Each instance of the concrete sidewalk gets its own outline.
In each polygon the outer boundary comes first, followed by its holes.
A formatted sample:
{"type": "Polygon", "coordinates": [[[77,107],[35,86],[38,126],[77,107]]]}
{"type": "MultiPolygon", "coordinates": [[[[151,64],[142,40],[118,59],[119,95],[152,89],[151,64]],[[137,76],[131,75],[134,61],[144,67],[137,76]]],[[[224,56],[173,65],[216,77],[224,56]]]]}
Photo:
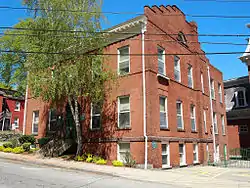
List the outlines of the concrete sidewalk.
{"type": "MultiPolygon", "coordinates": [[[[250,187],[250,181],[240,181],[236,180],[224,179],[218,177],[225,173],[229,173],[230,169],[211,167],[194,167],[177,169],[165,170],[167,171],[159,170],[147,170],[130,168],[120,167],[116,167],[104,165],[99,165],[88,163],[79,162],[71,161],[64,160],[60,158],[39,158],[33,155],[26,155],[7,153],[0,152],[0,158],[8,159],[8,160],[25,162],[27,163],[52,167],[68,169],[89,172],[114,176],[135,180],[141,181],[145,181],[171,184],[186,187],[206,187],[210,188],[211,186],[216,187],[225,187],[229,188],[242,187],[250,187]]],[[[248,171],[244,172],[247,173],[248,171]]]]}

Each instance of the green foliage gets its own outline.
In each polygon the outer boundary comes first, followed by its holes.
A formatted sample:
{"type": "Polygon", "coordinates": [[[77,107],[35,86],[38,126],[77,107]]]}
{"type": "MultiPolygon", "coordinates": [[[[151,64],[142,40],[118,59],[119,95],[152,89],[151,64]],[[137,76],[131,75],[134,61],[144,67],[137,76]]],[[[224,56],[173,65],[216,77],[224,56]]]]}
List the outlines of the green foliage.
{"type": "Polygon", "coordinates": [[[3,151],[4,147],[5,146],[0,146],[0,151],[3,151]]]}
{"type": "Polygon", "coordinates": [[[40,146],[41,147],[49,142],[49,138],[48,137],[45,137],[38,139],[38,142],[40,146]]]}
{"type": "Polygon", "coordinates": [[[38,148],[32,148],[27,152],[30,154],[35,152],[39,150],[38,148]]]}
{"type": "Polygon", "coordinates": [[[22,147],[24,150],[25,151],[27,152],[31,150],[30,149],[31,143],[24,143],[23,142],[22,147]]]}
{"type": "Polygon", "coordinates": [[[12,151],[13,153],[18,154],[25,152],[23,151],[25,150],[21,147],[15,147],[12,151]]]}
{"type": "Polygon", "coordinates": [[[31,143],[31,145],[35,144],[35,139],[34,135],[23,135],[19,138],[19,142],[22,144],[27,143],[31,143]]]}
{"type": "Polygon", "coordinates": [[[93,159],[93,157],[90,157],[90,156],[86,158],[86,162],[88,163],[92,163],[93,159]]]}
{"type": "Polygon", "coordinates": [[[80,156],[76,156],[75,159],[75,161],[84,161],[84,157],[80,156]]]}
{"type": "Polygon", "coordinates": [[[107,164],[107,160],[101,159],[100,159],[95,162],[95,163],[99,165],[106,165],[107,164]]]}
{"type": "Polygon", "coordinates": [[[20,143],[18,139],[16,138],[14,138],[8,141],[12,143],[12,148],[19,147],[20,145],[20,143]]]}
{"type": "Polygon", "coordinates": [[[93,161],[91,162],[95,163],[99,160],[103,158],[97,156],[93,156],[93,161]]]}
{"type": "Polygon", "coordinates": [[[3,147],[6,148],[13,148],[13,146],[12,142],[7,142],[3,144],[3,147]]]}
{"type": "Polygon", "coordinates": [[[13,148],[7,147],[9,148],[5,148],[4,147],[3,152],[10,153],[13,151],[13,148]]]}
{"type": "Polygon", "coordinates": [[[120,167],[124,166],[123,162],[122,162],[118,160],[114,160],[113,162],[112,160],[112,165],[116,167],[120,167]]]}
{"type": "Polygon", "coordinates": [[[126,167],[135,167],[136,166],[136,162],[133,158],[130,152],[126,152],[125,155],[124,162],[126,167]]]}

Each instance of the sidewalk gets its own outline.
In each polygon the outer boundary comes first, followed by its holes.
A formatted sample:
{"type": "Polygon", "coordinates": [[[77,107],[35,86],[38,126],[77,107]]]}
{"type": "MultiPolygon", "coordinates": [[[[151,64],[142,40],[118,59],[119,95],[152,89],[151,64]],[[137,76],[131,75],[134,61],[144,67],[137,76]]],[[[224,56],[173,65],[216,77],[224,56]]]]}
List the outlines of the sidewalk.
{"type": "Polygon", "coordinates": [[[159,170],[148,170],[129,168],[121,167],[117,167],[87,163],[71,161],[67,161],[59,158],[39,158],[33,155],[19,155],[10,153],[6,153],[0,152],[0,158],[5,159],[16,161],[26,162],[27,163],[46,166],[59,168],[75,170],[114,176],[130,179],[141,181],[147,181],[152,182],[165,183],[187,187],[211,187],[211,185],[214,187],[228,187],[226,188],[235,187],[250,187],[250,183],[226,180],[224,180],[217,177],[230,169],[221,168],[207,167],[195,167],[179,169],[165,170],[167,171],[159,170]],[[205,172],[205,170],[209,170],[209,174],[205,173],[203,177],[202,175],[202,170],[205,172]]]}

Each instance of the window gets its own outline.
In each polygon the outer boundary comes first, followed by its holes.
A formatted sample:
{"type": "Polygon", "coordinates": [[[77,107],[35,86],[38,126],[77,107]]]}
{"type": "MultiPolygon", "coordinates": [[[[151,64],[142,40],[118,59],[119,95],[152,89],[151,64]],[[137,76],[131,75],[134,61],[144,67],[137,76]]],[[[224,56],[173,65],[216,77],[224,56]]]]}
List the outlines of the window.
{"type": "Polygon", "coordinates": [[[221,115],[221,119],[222,129],[222,134],[225,135],[226,134],[225,129],[225,120],[224,115],[221,115]]]}
{"type": "Polygon", "coordinates": [[[118,127],[121,128],[129,128],[130,126],[130,97],[128,96],[124,97],[119,97],[118,100],[118,127]]]}
{"type": "Polygon", "coordinates": [[[182,102],[181,101],[177,101],[176,103],[177,117],[177,128],[180,129],[184,129],[183,117],[182,102]]]}
{"type": "Polygon", "coordinates": [[[204,82],[203,73],[201,73],[201,81],[202,93],[204,93],[204,82]]]}
{"type": "Polygon", "coordinates": [[[19,128],[19,118],[15,117],[14,119],[14,123],[13,123],[15,127],[15,128],[19,128]]]}
{"type": "Polygon", "coordinates": [[[119,143],[118,146],[117,160],[124,162],[125,162],[125,157],[127,152],[131,153],[130,152],[130,143],[119,143]]]}
{"type": "Polygon", "coordinates": [[[209,151],[209,146],[210,145],[206,144],[206,152],[207,162],[211,161],[210,160],[209,154],[210,156],[209,151]]]}
{"type": "Polygon", "coordinates": [[[228,145],[224,144],[224,159],[227,160],[227,146],[228,145]]]}
{"type": "Polygon", "coordinates": [[[20,111],[21,103],[17,101],[15,103],[15,111],[20,111]]]}
{"type": "Polygon", "coordinates": [[[199,159],[198,161],[198,144],[193,144],[193,161],[194,163],[198,163],[199,159]]]}
{"type": "Polygon", "coordinates": [[[183,44],[187,45],[187,40],[183,32],[179,32],[178,35],[177,40],[183,44]]]}
{"type": "Polygon", "coordinates": [[[166,74],[165,69],[165,57],[164,53],[165,53],[163,49],[159,47],[157,48],[158,52],[158,73],[162,75],[165,75],[166,74]]]}
{"type": "Polygon", "coordinates": [[[170,160],[169,149],[169,145],[167,144],[163,144],[161,145],[162,147],[162,168],[165,168],[170,166],[170,160]]]}
{"type": "Polygon", "coordinates": [[[191,126],[192,131],[196,131],[196,124],[195,111],[195,107],[196,106],[192,105],[190,107],[190,112],[191,126]]]}
{"type": "Polygon", "coordinates": [[[212,99],[215,99],[215,92],[214,85],[214,81],[212,78],[210,81],[211,88],[211,92],[210,90],[211,94],[212,99]]]}
{"type": "Polygon", "coordinates": [[[168,117],[167,112],[167,98],[165,97],[161,97],[159,98],[160,108],[160,128],[168,128],[168,119],[167,115],[168,117]]]}
{"type": "Polygon", "coordinates": [[[130,63],[129,48],[128,46],[124,47],[123,47],[119,49],[118,50],[118,74],[120,74],[121,75],[126,74],[130,72],[130,63]]]}
{"type": "Polygon", "coordinates": [[[207,133],[207,129],[206,120],[206,112],[207,111],[203,110],[203,119],[204,129],[205,133],[207,133]]]}
{"type": "Polygon", "coordinates": [[[38,132],[39,118],[39,111],[33,111],[33,115],[32,128],[32,134],[37,134],[38,132]]]}
{"type": "Polygon", "coordinates": [[[192,88],[193,88],[193,69],[191,65],[189,65],[188,70],[188,86],[192,88]]]}
{"type": "Polygon", "coordinates": [[[216,144],[216,161],[219,161],[219,156],[220,154],[219,151],[220,153],[219,148],[219,144],[216,144]]]}
{"type": "Polygon", "coordinates": [[[174,76],[176,81],[181,82],[181,77],[180,62],[180,58],[178,56],[174,56],[174,76]]]}
{"type": "Polygon", "coordinates": [[[248,125],[239,125],[239,133],[241,134],[248,133],[248,125]]]}
{"type": "Polygon", "coordinates": [[[247,106],[246,96],[246,92],[245,88],[243,88],[239,89],[239,90],[235,92],[236,100],[236,107],[243,107],[247,106]]]}
{"type": "Polygon", "coordinates": [[[101,127],[101,108],[100,104],[91,104],[91,119],[90,128],[93,129],[100,129],[101,127]]]}
{"type": "Polygon", "coordinates": [[[217,134],[218,134],[217,120],[217,117],[215,112],[214,111],[213,116],[214,129],[214,133],[217,134]]]}
{"type": "Polygon", "coordinates": [[[185,150],[185,145],[183,144],[179,144],[179,153],[180,163],[180,167],[182,165],[186,165],[186,161],[185,150]]]}
{"type": "Polygon", "coordinates": [[[224,102],[223,101],[222,96],[222,88],[220,83],[218,83],[218,90],[220,91],[218,91],[220,103],[224,102]]]}
{"type": "Polygon", "coordinates": [[[49,112],[49,118],[48,127],[49,131],[56,131],[57,118],[56,111],[55,109],[50,109],[49,112]]]}

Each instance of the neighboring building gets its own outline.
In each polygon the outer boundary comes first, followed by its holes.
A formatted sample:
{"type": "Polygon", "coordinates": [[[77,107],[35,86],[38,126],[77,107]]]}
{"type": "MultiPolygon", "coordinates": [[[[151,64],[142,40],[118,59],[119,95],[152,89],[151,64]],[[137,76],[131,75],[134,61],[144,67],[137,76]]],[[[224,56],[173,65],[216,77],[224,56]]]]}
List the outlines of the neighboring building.
{"type": "MultiPolygon", "coordinates": [[[[197,23],[186,21],[184,13],[175,6],[155,6],[151,7],[145,6],[143,15],[109,29],[110,35],[110,43],[105,49],[105,54],[118,54],[118,56],[110,56],[106,63],[120,75],[117,88],[114,88],[104,103],[102,111],[93,104],[89,109],[89,113],[85,114],[82,123],[83,127],[84,151],[103,155],[109,160],[123,160],[126,150],[130,152],[138,164],[145,164],[145,160],[155,168],[166,168],[178,166],[192,165],[198,163],[206,163],[213,160],[214,147],[216,151],[216,160],[222,159],[227,148],[227,133],[225,117],[224,91],[222,73],[210,64],[208,59],[203,55],[196,55],[205,53],[201,50],[198,40],[197,23]],[[213,125],[214,124],[215,136],[215,144],[213,144],[213,125]],[[157,54],[136,56],[131,54],[157,54]],[[188,55],[169,55],[171,54],[190,54],[188,55]],[[165,16],[179,14],[181,16],[165,16]],[[179,35],[167,35],[172,33],[179,35]],[[115,32],[120,34],[111,34],[115,32]]],[[[39,138],[44,136],[52,129],[58,119],[58,115],[41,101],[29,98],[27,105],[27,115],[26,134],[37,134],[39,138]]],[[[66,130],[72,130],[72,119],[67,105],[64,110],[57,110],[67,112],[64,119],[66,130]]]]}
{"type": "Polygon", "coordinates": [[[5,89],[0,88],[0,107],[1,105],[0,112],[0,131],[11,130],[15,129],[17,132],[21,132],[23,129],[23,122],[24,102],[24,98],[21,96],[16,97],[17,91],[5,89]]]}

